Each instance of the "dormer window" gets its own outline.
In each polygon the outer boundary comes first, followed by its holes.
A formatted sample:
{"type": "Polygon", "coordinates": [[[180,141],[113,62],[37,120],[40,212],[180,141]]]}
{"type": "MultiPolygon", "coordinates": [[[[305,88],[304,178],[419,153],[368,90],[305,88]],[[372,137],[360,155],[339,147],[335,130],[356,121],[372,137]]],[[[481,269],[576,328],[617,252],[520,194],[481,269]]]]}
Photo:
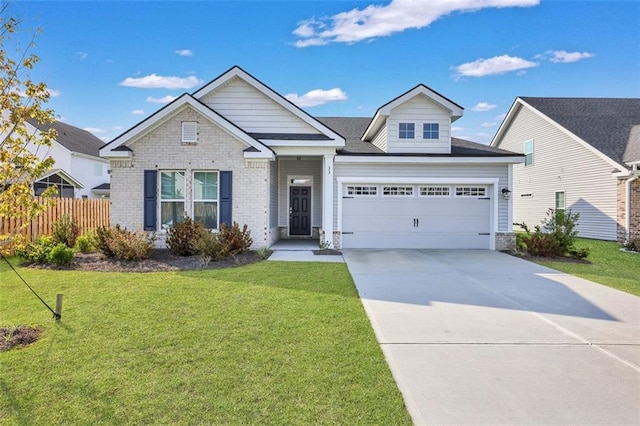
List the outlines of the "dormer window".
{"type": "Polygon", "coordinates": [[[524,147],[525,161],[524,165],[529,166],[533,164],[533,157],[534,145],[533,140],[529,140],[524,142],[524,147]]]}
{"type": "Polygon", "coordinates": [[[197,143],[198,131],[197,126],[198,122],[182,122],[182,137],[181,142],[191,144],[197,143]]]}
{"type": "Polygon", "coordinates": [[[414,139],[415,137],[415,123],[399,123],[399,138],[402,139],[414,139]]]}
{"type": "Polygon", "coordinates": [[[423,139],[439,139],[439,124],[437,123],[424,123],[423,126],[423,139]]]}

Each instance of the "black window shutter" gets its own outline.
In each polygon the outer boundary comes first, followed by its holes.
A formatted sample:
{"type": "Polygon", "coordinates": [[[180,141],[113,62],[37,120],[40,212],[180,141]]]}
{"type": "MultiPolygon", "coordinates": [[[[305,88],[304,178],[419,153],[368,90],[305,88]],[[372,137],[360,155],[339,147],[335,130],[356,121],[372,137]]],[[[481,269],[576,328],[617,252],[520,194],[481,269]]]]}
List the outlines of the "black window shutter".
{"type": "Polygon", "coordinates": [[[220,224],[226,224],[231,227],[232,223],[232,171],[220,171],[220,224]]]}
{"type": "Polygon", "coordinates": [[[144,231],[156,231],[157,194],[157,170],[144,170],[144,231]]]}

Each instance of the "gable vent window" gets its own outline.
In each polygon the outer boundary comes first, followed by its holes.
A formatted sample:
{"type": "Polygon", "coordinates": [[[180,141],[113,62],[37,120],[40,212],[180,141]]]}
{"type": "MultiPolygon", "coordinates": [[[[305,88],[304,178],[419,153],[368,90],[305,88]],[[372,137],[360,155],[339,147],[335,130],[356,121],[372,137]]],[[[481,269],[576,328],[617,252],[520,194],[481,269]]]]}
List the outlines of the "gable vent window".
{"type": "Polygon", "coordinates": [[[197,143],[198,137],[198,122],[182,122],[182,136],[181,143],[193,144],[197,143]]]}
{"type": "Polygon", "coordinates": [[[455,195],[461,197],[486,197],[486,187],[474,187],[460,186],[456,188],[455,195]]]}
{"type": "Polygon", "coordinates": [[[399,138],[402,139],[414,139],[415,137],[415,123],[399,123],[399,138]]]}
{"type": "Polygon", "coordinates": [[[524,142],[524,147],[525,161],[524,166],[529,166],[533,164],[533,153],[534,147],[533,140],[529,140],[524,142]]]}
{"type": "Polygon", "coordinates": [[[413,186],[384,186],[382,192],[382,196],[413,196],[413,186]]]}
{"type": "Polygon", "coordinates": [[[437,123],[424,123],[423,126],[423,139],[439,139],[439,124],[437,123]]]}

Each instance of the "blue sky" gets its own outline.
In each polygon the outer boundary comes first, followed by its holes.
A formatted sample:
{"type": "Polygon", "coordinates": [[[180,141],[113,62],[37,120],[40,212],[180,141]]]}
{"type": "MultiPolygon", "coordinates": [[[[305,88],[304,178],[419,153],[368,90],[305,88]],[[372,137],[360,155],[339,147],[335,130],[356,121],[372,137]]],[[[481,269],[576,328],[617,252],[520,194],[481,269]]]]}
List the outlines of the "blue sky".
{"type": "Polygon", "coordinates": [[[378,107],[422,82],[465,108],[465,116],[454,124],[454,136],[488,144],[516,96],[601,97],[640,97],[640,1],[434,0],[350,1],[343,1],[77,2],[14,1],[7,13],[23,20],[25,27],[41,27],[34,52],[42,58],[31,77],[46,83],[53,94],[49,105],[62,121],[89,130],[107,142],[184,92],[192,92],[234,65],[238,65],[315,116],[372,116],[378,107]]]}

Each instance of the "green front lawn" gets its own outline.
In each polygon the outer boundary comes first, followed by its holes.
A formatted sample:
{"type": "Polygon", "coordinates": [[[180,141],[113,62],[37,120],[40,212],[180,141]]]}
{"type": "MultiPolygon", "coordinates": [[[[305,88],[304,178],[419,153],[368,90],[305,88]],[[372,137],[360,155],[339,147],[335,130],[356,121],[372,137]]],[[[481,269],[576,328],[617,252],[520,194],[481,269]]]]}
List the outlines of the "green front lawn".
{"type": "Polygon", "coordinates": [[[621,290],[640,296],[640,254],[620,251],[620,245],[613,242],[585,239],[577,239],[576,248],[590,247],[591,251],[587,259],[591,264],[547,261],[535,261],[539,264],[621,290]]]}
{"type": "Polygon", "coordinates": [[[28,347],[0,352],[0,424],[336,424],[411,424],[410,420],[356,292],[355,287],[344,264],[263,262],[226,270],[151,273],[108,273],[19,269],[28,282],[53,306],[56,293],[64,293],[63,317],[58,324],[50,319],[51,315],[6,265],[0,265],[0,326],[24,324],[43,328],[40,340],[28,347]]]}

